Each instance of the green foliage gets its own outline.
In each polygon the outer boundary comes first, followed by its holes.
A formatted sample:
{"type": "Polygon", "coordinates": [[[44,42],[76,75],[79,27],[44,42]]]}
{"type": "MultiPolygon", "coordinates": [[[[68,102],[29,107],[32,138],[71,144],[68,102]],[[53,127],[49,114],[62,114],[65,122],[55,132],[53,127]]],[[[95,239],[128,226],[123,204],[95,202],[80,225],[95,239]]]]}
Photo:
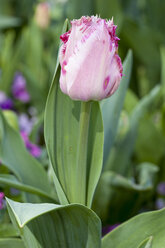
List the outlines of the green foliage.
{"type": "Polygon", "coordinates": [[[152,192],[154,187],[155,180],[158,170],[157,166],[149,163],[138,164],[138,172],[136,177],[137,183],[131,178],[127,178],[121,175],[109,170],[102,173],[100,181],[97,188],[95,197],[94,199],[93,208],[95,211],[101,218],[104,223],[108,221],[113,224],[114,223],[122,222],[126,220],[135,214],[138,210],[143,202],[150,198],[152,192]],[[100,196],[102,200],[100,202],[100,196]]]}
{"type": "MultiPolygon", "coordinates": [[[[15,130],[8,124],[3,115],[0,111],[0,158],[3,163],[15,174],[18,180],[13,180],[13,178],[9,177],[4,180],[5,178],[3,177],[4,182],[12,184],[16,183],[20,187],[21,183],[26,184],[25,189],[29,187],[30,191],[34,193],[38,192],[38,193],[46,195],[50,195],[50,197],[54,198],[51,192],[52,190],[46,173],[43,168],[41,164],[28,153],[18,132],[15,130]]],[[[23,184],[22,191],[24,187],[23,184]]],[[[2,181],[2,176],[1,179],[2,181]]]]}
{"type": "MultiPolygon", "coordinates": [[[[93,195],[99,178],[101,173],[103,152],[103,130],[102,119],[99,104],[95,102],[83,104],[77,101],[73,101],[67,96],[63,94],[59,88],[59,75],[58,62],[57,64],[55,74],[46,104],[45,117],[45,139],[50,160],[54,170],[54,180],[58,195],[61,204],[78,202],[88,206],[91,206],[93,195]],[[89,123],[86,131],[84,128],[84,124],[88,118],[89,123]],[[79,109],[82,104],[82,110],[79,109]]],[[[63,25],[67,28],[66,24],[63,25]]]]}
{"type": "Polygon", "coordinates": [[[113,145],[117,130],[117,125],[118,123],[121,110],[122,109],[125,96],[128,86],[130,78],[132,66],[132,53],[133,52],[129,51],[125,60],[123,64],[123,75],[124,75],[121,81],[121,83],[117,92],[112,96],[108,99],[104,99],[101,103],[101,108],[103,117],[104,129],[104,163],[106,164],[112,145],[113,145]]]}
{"type": "MultiPolygon", "coordinates": [[[[18,132],[18,125],[16,115],[11,113],[0,113],[0,161],[4,164],[0,166],[0,191],[4,191],[7,196],[26,203],[20,203],[7,199],[8,210],[13,226],[9,221],[5,208],[0,211],[0,248],[66,247],[139,248],[162,248],[164,244],[165,215],[164,210],[145,213],[127,220],[131,217],[142,211],[155,208],[155,198],[163,200],[164,196],[156,192],[156,184],[165,180],[165,155],[164,151],[165,141],[165,50],[164,45],[165,41],[164,30],[165,26],[164,17],[165,5],[164,1],[144,0],[117,0],[51,1],[50,24],[48,28],[42,29],[35,23],[34,16],[36,4],[41,1],[0,0],[0,89],[13,99],[11,89],[14,75],[16,71],[22,72],[27,82],[27,86],[31,99],[29,104],[22,105],[16,101],[14,108],[18,113],[28,110],[31,103],[37,110],[38,120],[30,135],[34,143],[41,130],[40,144],[42,144],[45,155],[38,160],[32,157],[27,151],[18,132]],[[102,101],[100,105],[96,103],[81,104],[80,102],[74,102],[61,92],[59,88],[59,76],[60,70],[57,55],[61,25],[67,14],[69,18],[79,18],[83,15],[91,15],[97,14],[104,18],[114,18],[114,23],[118,25],[117,33],[121,40],[119,46],[119,53],[123,59],[127,55],[123,63],[124,69],[122,81],[117,92],[110,98],[102,101]],[[93,209],[101,219],[102,223],[106,225],[123,222],[119,227],[103,238],[101,243],[101,222],[94,212],[85,206],[91,207],[91,203],[93,209]],[[47,100],[44,122],[45,128],[44,132],[49,161],[47,157],[42,130],[45,103],[53,72],[54,76],[47,100]],[[11,187],[20,190],[19,197],[11,196],[10,191],[11,187]],[[127,52],[130,47],[133,52],[133,57],[131,51],[127,52]],[[55,72],[53,66],[57,64],[55,72]],[[88,126],[84,125],[88,119],[88,126]],[[63,205],[53,204],[59,202],[63,205]]],[[[66,20],[62,33],[68,29],[69,24],[66,20]]]]}
{"type": "Polygon", "coordinates": [[[13,222],[18,229],[26,247],[53,247],[70,248],[68,247],[76,248],[93,247],[99,248],[101,239],[100,221],[96,215],[89,209],[84,206],[76,204],[71,204],[67,206],[58,205],[45,203],[46,204],[40,204],[18,203],[11,200],[7,199],[9,213],[13,222]],[[44,221],[45,227],[41,228],[40,225],[44,221]]]}
{"type": "Polygon", "coordinates": [[[102,241],[102,248],[114,247],[121,248],[133,248],[138,247],[136,248],[143,247],[161,248],[164,246],[165,240],[164,231],[165,215],[165,211],[163,208],[163,210],[145,213],[139,215],[122,224],[113,231],[105,236],[102,241]],[[147,244],[143,241],[147,239],[148,239],[148,244],[147,244]],[[153,240],[150,238],[153,237],[153,240]],[[142,242],[144,242],[143,244],[142,246],[142,242]]]}
{"type": "Polygon", "coordinates": [[[0,239],[0,248],[25,248],[25,247],[22,240],[13,238],[14,239],[10,238],[7,238],[9,239],[0,239]]]}

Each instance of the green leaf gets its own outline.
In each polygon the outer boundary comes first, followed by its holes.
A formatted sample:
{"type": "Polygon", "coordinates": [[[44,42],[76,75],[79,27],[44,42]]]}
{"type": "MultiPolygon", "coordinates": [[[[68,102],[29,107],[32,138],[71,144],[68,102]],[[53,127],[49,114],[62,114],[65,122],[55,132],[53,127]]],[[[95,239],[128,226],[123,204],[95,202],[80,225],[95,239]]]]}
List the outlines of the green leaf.
{"type": "Polygon", "coordinates": [[[46,204],[40,204],[20,203],[7,199],[7,205],[10,216],[14,224],[16,225],[20,232],[20,234],[25,243],[26,247],[43,247],[43,248],[47,247],[54,248],[52,247],[63,248],[86,248],[100,248],[101,234],[101,224],[99,219],[93,211],[89,209],[82,205],[74,204],[65,206],[45,203],[46,204]],[[45,223],[45,228],[40,228],[41,223],[45,223]]]}
{"type": "Polygon", "coordinates": [[[139,244],[149,237],[153,236],[153,240],[152,244],[153,245],[148,247],[156,248],[160,248],[164,247],[165,241],[165,209],[162,209],[162,210],[145,213],[139,215],[133,218],[122,224],[103,238],[102,241],[102,248],[116,247],[119,248],[132,248],[139,247],[139,244]]]}
{"type": "Polygon", "coordinates": [[[51,195],[47,195],[49,194],[39,188],[34,187],[26,184],[24,183],[19,182],[15,176],[7,174],[1,174],[0,177],[0,185],[3,185],[15,188],[19,190],[24,191],[30,193],[40,195],[38,196],[48,197],[53,200],[55,200],[55,198],[51,195]]]}
{"type": "Polygon", "coordinates": [[[161,89],[159,85],[158,85],[148,94],[140,100],[131,114],[130,119],[129,125],[130,127],[127,133],[121,142],[115,144],[115,147],[114,147],[106,164],[106,169],[108,170],[109,169],[119,173],[123,175],[127,175],[129,172],[129,160],[132,154],[134,147],[137,135],[139,124],[140,121],[145,114],[150,111],[150,109],[155,100],[160,96],[160,91],[161,89]]]}
{"type": "Polygon", "coordinates": [[[11,239],[13,238],[7,239],[1,239],[0,237],[0,248],[25,248],[23,241],[20,239],[13,239],[15,238],[11,239]]]}
{"type": "Polygon", "coordinates": [[[39,191],[45,192],[45,194],[52,196],[51,192],[52,190],[46,172],[40,163],[33,157],[32,157],[26,149],[20,136],[18,132],[13,129],[7,122],[4,117],[1,111],[0,112],[0,158],[3,163],[15,174],[20,182],[29,186],[39,189],[39,191]]]}
{"type": "Polygon", "coordinates": [[[152,248],[152,244],[153,238],[152,236],[148,238],[143,241],[137,248],[152,248]]]}
{"type": "Polygon", "coordinates": [[[19,235],[18,231],[14,228],[12,224],[2,223],[0,226],[0,236],[1,240],[3,238],[11,237],[15,237],[19,236],[19,235]]]}
{"type": "Polygon", "coordinates": [[[101,103],[101,108],[103,117],[104,131],[104,163],[107,161],[111,147],[112,147],[115,137],[117,129],[117,126],[122,108],[126,92],[129,82],[131,73],[132,65],[132,53],[133,52],[129,51],[123,64],[123,76],[119,87],[115,94],[113,95],[109,98],[108,99],[104,99],[101,103]]]}
{"type": "Polygon", "coordinates": [[[137,165],[137,171],[136,176],[137,184],[132,178],[128,178],[121,176],[121,175],[111,171],[104,171],[101,176],[99,183],[97,187],[94,199],[93,207],[92,209],[101,217],[102,221],[107,221],[108,217],[112,223],[122,222],[129,218],[133,215],[136,214],[139,209],[144,201],[146,202],[150,195],[154,187],[155,180],[158,172],[158,168],[156,165],[149,163],[144,163],[137,165]],[[113,213],[113,215],[110,214],[113,213]]]}
{"type": "MultiPolygon", "coordinates": [[[[51,161],[50,165],[52,166],[52,172],[54,171],[53,168],[53,164],[55,164],[54,157],[54,153],[53,149],[54,145],[54,137],[53,139],[54,129],[53,125],[54,121],[54,114],[50,111],[49,110],[49,106],[54,106],[55,104],[54,91],[54,87],[55,89],[57,82],[58,84],[57,77],[59,65],[59,56],[57,56],[57,60],[54,74],[51,86],[49,91],[47,100],[46,104],[44,120],[44,133],[46,145],[50,161],[51,161]],[[49,127],[48,121],[48,119],[51,124],[49,127]]],[[[58,197],[61,203],[66,204],[68,204],[69,203],[67,198],[59,181],[58,178],[54,172],[52,175],[56,189],[57,193],[58,193],[58,197]]],[[[68,19],[66,19],[63,26],[62,33],[64,33],[67,31],[69,23],[68,24],[68,19]]]]}

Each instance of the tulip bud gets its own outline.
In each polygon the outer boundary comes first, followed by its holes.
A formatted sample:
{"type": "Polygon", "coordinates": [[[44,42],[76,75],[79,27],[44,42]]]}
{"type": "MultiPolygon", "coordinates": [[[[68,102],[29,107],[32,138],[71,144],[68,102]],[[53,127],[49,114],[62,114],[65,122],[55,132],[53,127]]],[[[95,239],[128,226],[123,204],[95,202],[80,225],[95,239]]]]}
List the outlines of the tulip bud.
{"type": "Polygon", "coordinates": [[[43,2],[43,3],[38,4],[36,8],[35,16],[34,18],[37,24],[40,28],[44,29],[48,27],[50,22],[50,7],[48,3],[47,2],[43,2]]]}
{"type": "Polygon", "coordinates": [[[100,100],[110,96],[115,92],[119,85],[122,75],[123,70],[121,60],[117,53],[118,49],[118,40],[120,39],[115,36],[116,27],[113,23],[113,19],[108,21],[107,21],[96,16],[86,17],[84,16],[80,19],[71,21],[71,29],[60,37],[63,43],[60,49],[59,57],[61,68],[60,83],[60,87],[63,92],[68,95],[74,100],[88,101],[91,100],[100,100]]]}

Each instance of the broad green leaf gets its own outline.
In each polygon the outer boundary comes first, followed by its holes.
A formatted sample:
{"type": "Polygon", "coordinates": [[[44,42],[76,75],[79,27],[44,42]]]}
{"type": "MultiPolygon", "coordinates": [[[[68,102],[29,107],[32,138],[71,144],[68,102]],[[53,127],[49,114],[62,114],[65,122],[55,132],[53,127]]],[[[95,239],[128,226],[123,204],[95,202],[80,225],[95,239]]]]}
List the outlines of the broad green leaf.
{"type": "Polygon", "coordinates": [[[129,51],[125,60],[123,64],[123,76],[120,85],[118,89],[115,93],[114,95],[107,99],[104,99],[101,103],[101,108],[103,117],[104,131],[104,163],[107,161],[109,154],[110,151],[114,141],[117,129],[117,126],[120,115],[122,108],[126,92],[129,82],[131,73],[132,65],[132,53],[133,52],[129,51]]]}
{"type": "Polygon", "coordinates": [[[26,149],[20,136],[18,132],[13,129],[7,122],[4,117],[1,111],[0,112],[0,158],[3,163],[16,175],[20,182],[29,186],[39,189],[39,191],[41,191],[46,192],[44,193],[52,196],[51,191],[53,190],[52,189],[48,180],[48,177],[44,169],[40,163],[34,158],[32,157],[26,149]]]}
{"type": "Polygon", "coordinates": [[[34,194],[45,197],[52,198],[50,199],[55,200],[57,197],[56,198],[51,195],[47,195],[49,194],[39,188],[34,187],[26,184],[24,183],[19,182],[15,176],[13,175],[5,174],[1,174],[0,177],[0,185],[3,185],[15,188],[19,190],[34,194]]]}
{"type": "Polygon", "coordinates": [[[19,235],[18,231],[16,230],[12,224],[5,223],[1,223],[0,228],[0,238],[3,239],[1,238],[14,237],[18,237],[19,235]]]}
{"type": "Polygon", "coordinates": [[[153,236],[152,246],[148,246],[154,248],[163,248],[165,243],[165,209],[160,210],[146,213],[145,213],[138,215],[122,224],[103,238],[102,241],[102,248],[108,248],[112,247],[123,248],[134,248],[139,246],[139,244],[149,237],[153,236]]]}
{"type": "Polygon", "coordinates": [[[152,236],[148,238],[143,241],[137,248],[152,248],[152,244],[153,238],[152,236]]]}
{"type": "Polygon", "coordinates": [[[0,248],[25,248],[24,244],[22,240],[17,238],[17,239],[12,238],[6,239],[1,239],[0,237],[0,248]]]}
{"type": "Polygon", "coordinates": [[[74,203],[81,203],[90,207],[97,183],[99,179],[102,167],[103,145],[103,131],[102,118],[98,102],[92,103],[89,125],[89,130],[87,138],[87,144],[86,149],[88,153],[80,151],[81,143],[81,133],[80,112],[81,103],[78,101],[74,101],[62,93],[59,87],[59,79],[60,69],[57,62],[54,79],[51,86],[46,105],[44,125],[45,129],[44,131],[46,144],[50,160],[54,170],[54,180],[58,196],[61,204],[74,203]],[[84,166],[80,166],[78,157],[81,155],[81,160],[86,162],[84,166]],[[81,182],[84,177],[85,174],[85,180],[81,182]]]}
{"type": "Polygon", "coordinates": [[[106,169],[108,170],[109,169],[119,173],[123,175],[127,175],[129,171],[129,160],[133,151],[137,135],[139,124],[140,121],[145,114],[150,111],[150,108],[154,102],[160,95],[160,91],[161,89],[159,85],[158,85],[148,94],[140,100],[131,114],[130,119],[129,125],[130,127],[126,135],[121,142],[115,144],[115,146],[111,152],[110,156],[106,164],[106,169]]]}
{"type": "Polygon", "coordinates": [[[101,240],[101,224],[99,219],[93,211],[89,209],[82,205],[74,204],[65,206],[45,203],[41,204],[20,203],[7,199],[7,205],[10,216],[14,224],[16,225],[20,232],[21,238],[23,239],[26,246],[36,248],[36,247],[63,248],[86,248],[99,248],[101,240]],[[45,223],[45,229],[40,228],[40,223],[45,223]]]}
{"type": "MultiPolygon", "coordinates": [[[[54,157],[54,153],[53,149],[54,145],[54,137],[53,139],[54,129],[53,125],[54,121],[54,114],[50,111],[49,110],[49,106],[54,106],[55,104],[54,92],[55,82],[55,78],[57,78],[59,63],[59,57],[58,55],[57,60],[55,70],[51,86],[49,92],[46,105],[44,120],[44,132],[45,140],[49,157],[50,161],[50,165],[52,168],[52,172],[54,172],[53,165],[55,165],[54,157]],[[49,127],[48,123],[48,119],[51,124],[49,127]]],[[[64,204],[68,204],[69,202],[60,183],[58,178],[55,173],[52,173],[52,175],[56,189],[60,202],[64,204]]],[[[67,31],[68,27],[68,19],[66,19],[66,20],[64,23],[62,33],[64,33],[67,31]]],[[[56,84],[58,83],[57,81],[56,84]]]]}
{"type": "Polygon", "coordinates": [[[136,177],[137,183],[131,178],[127,178],[120,175],[112,171],[104,171],[101,176],[99,183],[97,187],[94,199],[93,206],[94,211],[99,215],[103,221],[106,221],[109,217],[112,223],[122,222],[129,218],[137,212],[141,206],[143,202],[148,200],[154,187],[155,180],[158,172],[158,168],[156,165],[149,163],[142,163],[137,166],[137,170],[136,177]]]}

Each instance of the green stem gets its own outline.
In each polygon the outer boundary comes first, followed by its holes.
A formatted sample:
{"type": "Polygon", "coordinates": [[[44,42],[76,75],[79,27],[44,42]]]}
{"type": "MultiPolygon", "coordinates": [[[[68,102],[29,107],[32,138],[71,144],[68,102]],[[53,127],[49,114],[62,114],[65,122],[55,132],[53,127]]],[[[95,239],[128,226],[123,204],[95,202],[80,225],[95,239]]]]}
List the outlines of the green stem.
{"type": "Polygon", "coordinates": [[[86,205],[86,190],[87,182],[86,184],[87,174],[87,159],[88,139],[88,135],[90,119],[91,107],[92,103],[91,101],[89,102],[82,102],[81,105],[80,121],[78,143],[77,162],[77,168],[76,173],[77,177],[76,184],[76,202],[86,205]]]}

